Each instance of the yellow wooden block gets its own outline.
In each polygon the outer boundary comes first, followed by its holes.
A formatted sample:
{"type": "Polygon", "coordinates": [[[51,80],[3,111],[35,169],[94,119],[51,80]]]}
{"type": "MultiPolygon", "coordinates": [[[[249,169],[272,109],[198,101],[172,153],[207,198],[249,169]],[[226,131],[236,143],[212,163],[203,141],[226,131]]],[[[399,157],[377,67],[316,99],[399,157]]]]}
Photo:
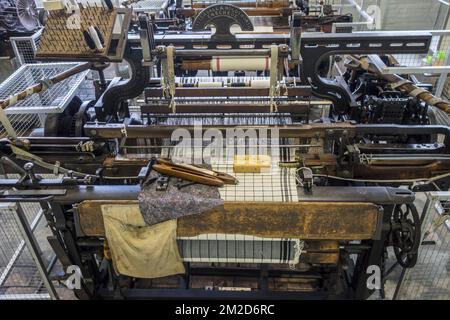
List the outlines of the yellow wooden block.
{"type": "Polygon", "coordinates": [[[267,155],[234,155],[233,170],[236,173],[260,173],[264,169],[269,169],[271,166],[271,157],[267,155]]]}
{"type": "Polygon", "coordinates": [[[45,0],[42,2],[45,10],[49,11],[56,10],[61,10],[65,8],[64,3],[64,1],[60,0],[45,0]]]}

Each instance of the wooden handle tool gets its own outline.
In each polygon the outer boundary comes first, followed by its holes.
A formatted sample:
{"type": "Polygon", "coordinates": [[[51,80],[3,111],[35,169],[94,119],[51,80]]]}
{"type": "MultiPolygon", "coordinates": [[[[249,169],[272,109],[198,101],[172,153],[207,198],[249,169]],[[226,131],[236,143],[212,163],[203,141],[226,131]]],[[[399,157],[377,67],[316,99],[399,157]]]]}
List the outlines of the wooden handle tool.
{"type": "Polygon", "coordinates": [[[152,166],[158,172],[183,179],[204,184],[209,185],[218,186],[222,186],[225,184],[237,184],[237,180],[233,176],[223,173],[211,170],[204,168],[197,167],[189,164],[176,164],[171,161],[167,159],[158,159],[156,164],[152,166]]]}

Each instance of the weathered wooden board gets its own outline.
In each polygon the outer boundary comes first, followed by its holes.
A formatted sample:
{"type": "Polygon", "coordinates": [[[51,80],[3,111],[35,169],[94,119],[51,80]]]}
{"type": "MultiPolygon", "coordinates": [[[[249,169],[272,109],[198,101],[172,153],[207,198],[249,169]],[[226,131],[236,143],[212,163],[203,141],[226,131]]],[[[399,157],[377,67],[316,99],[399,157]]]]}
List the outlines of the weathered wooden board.
{"type": "Polygon", "coordinates": [[[342,203],[332,202],[328,203],[312,202],[227,202],[222,206],[202,214],[200,218],[196,216],[188,216],[178,219],[177,235],[182,236],[193,236],[210,233],[241,234],[263,237],[284,238],[293,238],[317,240],[346,240],[371,239],[375,233],[379,211],[377,205],[365,203],[342,203]]]}
{"type": "MultiPolygon", "coordinates": [[[[212,234],[216,233],[229,234],[242,234],[262,237],[285,238],[297,238],[305,240],[352,240],[371,239],[375,236],[380,216],[378,206],[368,203],[312,202],[226,202],[224,205],[199,215],[188,216],[178,219],[178,236],[188,237],[203,234],[212,234]]],[[[121,204],[138,205],[138,201],[103,201],[84,201],[77,206],[82,231],[89,236],[104,236],[104,230],[101,205],[108,204],[121,204]]]]}

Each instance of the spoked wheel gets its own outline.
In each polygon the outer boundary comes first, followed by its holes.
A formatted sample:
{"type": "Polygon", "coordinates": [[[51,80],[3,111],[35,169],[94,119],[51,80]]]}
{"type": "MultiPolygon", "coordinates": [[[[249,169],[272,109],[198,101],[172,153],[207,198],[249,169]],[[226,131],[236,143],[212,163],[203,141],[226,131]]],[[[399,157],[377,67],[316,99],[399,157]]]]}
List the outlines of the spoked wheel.
{"type": "Polygon", "coordinates": [[[421,233],[420,218],[416,208],[413,204],[404,204],[395,206],[392,218],[392,239],[394,252],[398,262],[403,268],[411,268],[416,264],[421,233]]]}

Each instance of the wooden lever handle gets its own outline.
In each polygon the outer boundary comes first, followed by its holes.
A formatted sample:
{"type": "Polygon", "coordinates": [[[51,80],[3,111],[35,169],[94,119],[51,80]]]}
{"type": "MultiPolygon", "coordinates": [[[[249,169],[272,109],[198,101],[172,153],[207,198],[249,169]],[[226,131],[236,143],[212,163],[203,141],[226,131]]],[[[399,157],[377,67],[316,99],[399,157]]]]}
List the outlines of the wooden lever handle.
{"type": "Polygon", "coordinates": [[[223,181],[217,178],[213,177],[208,177],[204,175],[200,175],[187,171],[182,171],[175,167],[170,166],[163,164],[156,164],[152,166],[157,172],[182,179],[203,184],[208,185],[215,186],[219,186],[219,187],[224,185],[223,181]]]}

